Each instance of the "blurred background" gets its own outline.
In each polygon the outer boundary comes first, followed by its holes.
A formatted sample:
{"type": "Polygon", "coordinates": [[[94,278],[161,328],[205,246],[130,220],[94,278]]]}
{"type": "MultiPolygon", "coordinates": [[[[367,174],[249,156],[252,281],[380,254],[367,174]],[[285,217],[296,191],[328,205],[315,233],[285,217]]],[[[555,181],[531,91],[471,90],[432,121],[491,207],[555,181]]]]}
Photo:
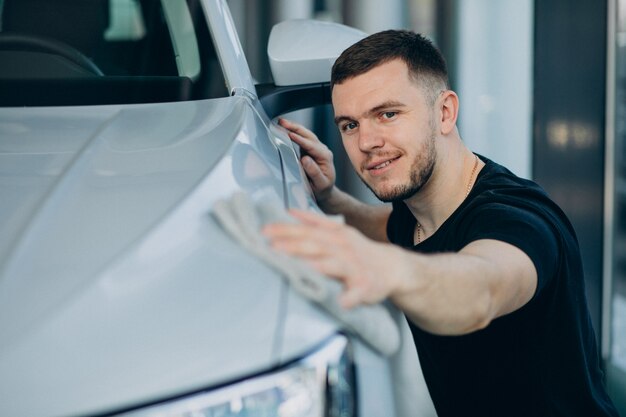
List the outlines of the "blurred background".
{"type": "MultiPolygon", "coordinates": [[[[588,301],[605,365],[609,390],[622,415],[626,415],[626,152],[625,141],[626,104],[624,93],[626,66],[626,0],[393,0],[228,0],[254,75],[259,82],[272,82],[266,52],[267,39],[274,23],[287,19],[312,18],[343,23],[370,33],[392,28],[410,29],[426,35],[440,48],[448,62],[452,88],[459,94],[461,104],[459,126],[461,136],[471,149],[506,166],[518,175],[538,181],[566,212],[573,223],[580,242],[585,270],[588,301]]],[[[314,130],[335,152],[340,185],[364,201],[375,202],[374,198],[353,174],[342,149],[332,118],[332,109],[328,106],[307,112],[290,115],[314,130]]]]}

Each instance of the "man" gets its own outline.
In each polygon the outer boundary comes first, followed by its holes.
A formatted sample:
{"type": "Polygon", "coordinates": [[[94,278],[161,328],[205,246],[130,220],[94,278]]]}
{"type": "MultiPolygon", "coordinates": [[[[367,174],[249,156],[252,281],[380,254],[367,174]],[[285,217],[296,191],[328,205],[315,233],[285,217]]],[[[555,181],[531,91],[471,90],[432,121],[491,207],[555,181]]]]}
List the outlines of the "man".
{"type": "Polygon", "coordinates": [[[333,66],[331,85],[335,118],[345,149],[356,172],[379,199],[393,206],[367,206],[337,188],[331,153],[311,131],[282,119],[281,123],[304,152],[302,163],[319,204],[325,212],[344,215],[349,227],[310,213],[293,211],[299,225],[275,224],[264,229],[274,248],[305,260],[321,272],[342,282],[345,289],[339,301],[345,308],[390,299],[408,317],[426,381],[439,416],[617,416],[616,412],[604,389],[595,339],[586,304],[581,260],[574,230],[562,212],[535,183],[517,177],[496,163],[472,153],[461,141],[456,125],[459,103],[457,95],[449,89],[445,61],[436,48],[420,35],[405,31],[387,31],[372,35],[347,49],[333,66]]]}

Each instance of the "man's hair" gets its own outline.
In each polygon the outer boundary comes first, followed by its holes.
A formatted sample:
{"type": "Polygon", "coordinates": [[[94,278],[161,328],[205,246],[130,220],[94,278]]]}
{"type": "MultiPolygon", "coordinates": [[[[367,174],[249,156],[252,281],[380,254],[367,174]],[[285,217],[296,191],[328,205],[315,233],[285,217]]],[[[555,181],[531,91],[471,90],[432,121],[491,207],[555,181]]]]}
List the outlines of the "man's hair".
{"type": "Polygon", "coordinates": [[[340,84],[349,79],[365,73],[377,66],[400,58],[407,66],[411,77],[416,83],[424,88],[427,94],[434,101],[441,90],[449,88],[447,65],[440,51],[434,46],[432,42],[421,35],[407,30],[387,30],[370,35],[346,49],[338,58],[332,68],[331,81],[331,90],[336,84],[340,84]]]}

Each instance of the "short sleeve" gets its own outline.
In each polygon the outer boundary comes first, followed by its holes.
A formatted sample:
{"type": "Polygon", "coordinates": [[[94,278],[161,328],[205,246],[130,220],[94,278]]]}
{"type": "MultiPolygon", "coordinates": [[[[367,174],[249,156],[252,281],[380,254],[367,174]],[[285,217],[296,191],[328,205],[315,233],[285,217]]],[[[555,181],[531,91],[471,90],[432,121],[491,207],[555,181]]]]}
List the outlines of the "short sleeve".
{"type": "Polygon", "coordinates": [[[559,266],[560,247],[556,228],[552,226],[549,220],[542,215],[527,209],[504,204],[491,203],[484,206],[468,219],[464,235],[466,243],[482,239],[492,239],[508,243],[522,250],[532,261],[537,271],[538,283],[536,294],[540,293],[555,275],[559,266]]]}

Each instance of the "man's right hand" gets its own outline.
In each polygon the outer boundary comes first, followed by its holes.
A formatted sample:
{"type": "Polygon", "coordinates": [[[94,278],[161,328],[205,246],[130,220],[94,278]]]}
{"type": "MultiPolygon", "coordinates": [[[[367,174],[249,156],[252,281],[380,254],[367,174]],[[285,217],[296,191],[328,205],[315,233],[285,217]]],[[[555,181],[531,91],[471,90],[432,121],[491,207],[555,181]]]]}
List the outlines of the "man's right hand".
{"type": "Polygon", "coordinates": [[[391,205],[370,205],[362,202],[335,186],[336,178],[336,173],[333,161],[333,155],[326,145],[321,142],[315,134],[308,129],[298,124],[285,119],[280,119],[279,124],[287,130],[291,140],[300,146],[302,152],[301,163],[310,183],[318,205],[327,214],[342,214],[348,224],[355,227],[368,237],[380,242],[387,242],[386,226],[391,209],[391,205]]]}
{"type": "Polygon", "coordinates": [[[319,140],[319,138],[311,131],[303,126],[286,119],[280,119],[278,124],[287,129],[290,139],[300,147],[302,152],[301,163],[304,170],[308,178],[318,204],[322,207],[328,204],[336,181],[336,173],[333,161],[333,155],[329,148],[319,140]]]}

